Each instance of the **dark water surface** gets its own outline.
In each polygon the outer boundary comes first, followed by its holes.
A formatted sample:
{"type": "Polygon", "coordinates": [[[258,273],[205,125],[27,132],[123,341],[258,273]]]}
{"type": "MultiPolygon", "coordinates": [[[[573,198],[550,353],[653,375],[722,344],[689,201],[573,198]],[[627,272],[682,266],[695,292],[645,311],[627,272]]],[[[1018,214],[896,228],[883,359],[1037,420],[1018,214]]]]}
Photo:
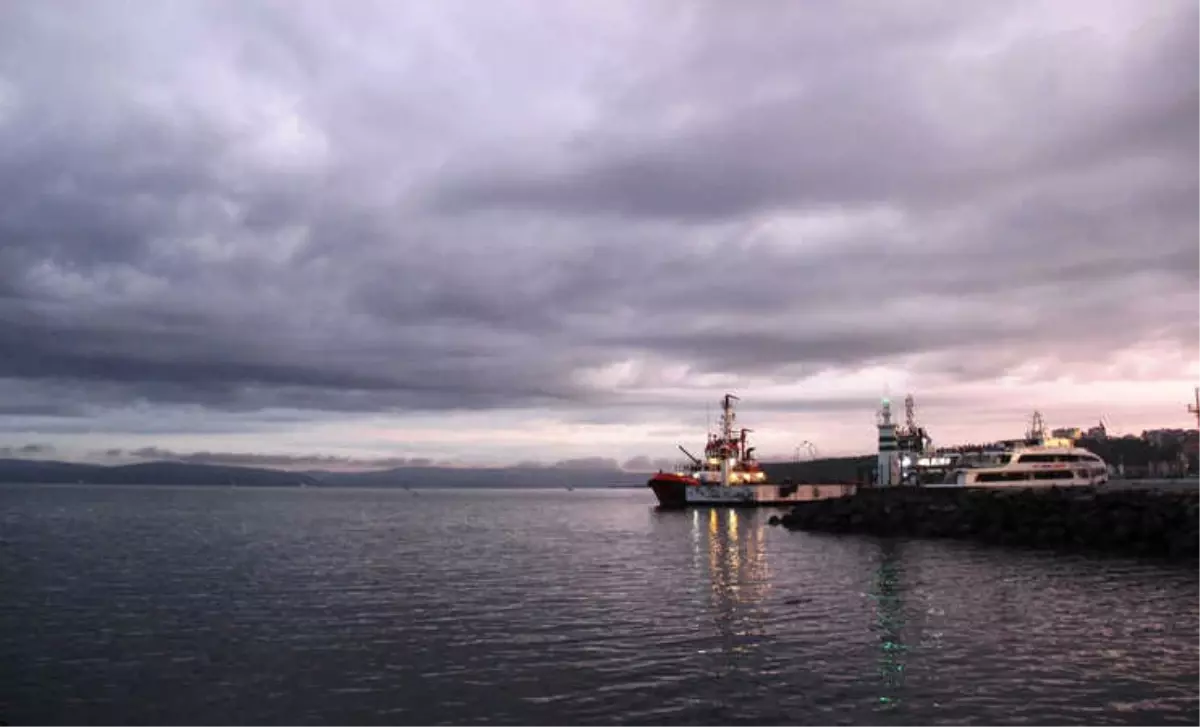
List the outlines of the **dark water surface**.
{"type": "Polygon", "coordinates": [[[387,724],[494,723],[517,724],[937,724],[1197,724],[1199,580],[1191,567],[1001,550],[950,542],[897,542],[792,533],[765,525],[769,512],[712,510],[659,514],[647,491],[398,491],[0,486],[0,718],[12,724],[387,724]]]}

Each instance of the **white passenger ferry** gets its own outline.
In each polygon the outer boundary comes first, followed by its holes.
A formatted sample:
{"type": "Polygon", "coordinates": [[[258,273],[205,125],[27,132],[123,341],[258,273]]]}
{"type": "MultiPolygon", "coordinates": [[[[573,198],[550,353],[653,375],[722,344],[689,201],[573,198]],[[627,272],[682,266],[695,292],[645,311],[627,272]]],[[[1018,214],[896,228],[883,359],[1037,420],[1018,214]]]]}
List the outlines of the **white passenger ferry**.
{"type": "Polygon", "coordinates": [[[1105,483],[1108,479],[1108,467],[1102,458],[1087,449],[1069,445],[1038,445],[1034,444],[996,451],[987,451],[964,456],[956,461],[941,486],[1007,487],[1092,486],[1105,483]]]}

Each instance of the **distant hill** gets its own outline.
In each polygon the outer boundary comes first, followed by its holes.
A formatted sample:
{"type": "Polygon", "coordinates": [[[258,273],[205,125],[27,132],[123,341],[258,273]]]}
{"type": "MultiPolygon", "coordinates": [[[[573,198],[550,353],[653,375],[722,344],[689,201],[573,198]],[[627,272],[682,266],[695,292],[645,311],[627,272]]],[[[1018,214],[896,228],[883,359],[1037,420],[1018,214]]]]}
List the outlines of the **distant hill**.
{"type": "Polygon", "coordinates": [[[52,484],[76,483],[99,484],[282,486],[319,485],[318,481],[308,475],[269,469],[166,462],[153,462],[116,466],[107,466],[35,460],[0,459],[0,482],[11,483],[52,484]]]}
{"type": "Polygon", "coordinates": [[[465,468],[423,466],[419,467],[402,467],[379,471],[343,473],[315,471],[307,473],[324,485],[336,487],[508,487],[561,488],[569,486],[582,488],[615,487],[644,485],[649,477],[644,473],[632,473],[617,469],[590,469],[542,467],[465,468]]]}
{"type": "Polygon", "coordinates": [[[1193,434],[1184,440],[1155,444],[1144,439],[1131,436],[1116,438],[1097,439],[1083,438],[1077,442],[1078,446],[1086,448],[1103,458],[1110,466],[1120,466],[1128,473],[1147,473],[1152,467],[1167,463],[1184,463],[1182,469],[1194,474],[1200,470],[1200,457],[1198,457],[1196,436],[1193,434]]]}
{"type": "Polygon", "coordinates": [[[1077,441],[1078,446],[1086,448],[1100,456],[1113,466],[1119,463],[1126,465],[1144,466],[1154,461],[1174,459],[1191,454],[1185,451],[1183,442],[1175,442],[1159,446],[1140,438],[1130,436],[1119,438],[1095,439],[1084,438],[1077,441]]]}
{"type": "Polygon", "coordinates": [[[80,464],[51,461],[8,459],[0,459],[0,482],[37,483],[70,483],[90,480],[102,469],[93,465],[80,464]]]}
{"type": "Polygon", "coordinates": [[[551,467],[467,468],[435,467],[403,467],[380,471],[346,473],[322,471],[292,472],[263,468],[210,465],[164,461],[115,466],[108,466],[37,460],[0,459],[0,483],[58,484],[74,483],[101,484],[192,485],[283,487],[290,486],[360,487],[533,487],[562,488],[568,486],[582,488],[641,486],[649,475],[614,469],[551,467]]]}
{"type": "MultiPolygon", "coordinates": [[[[305,471],[293,472],[273,469],[161,461],[117,466],[108,466],[37,460],[0,459],[0,483],[57,483],[244,486],[277,487],[300,486],[344,487],[487,488],[603,488],[644,486],[650,474],[603,467],[520,466],[484,468],[409,466],[377,471],[357,472],[305,471]]],[[[858,481],[875,462],[874,454],[857,457],[830,458],[798,462],[763,463],[763,467],[773,481],[790,480],[797,483],[858,481]]]]}

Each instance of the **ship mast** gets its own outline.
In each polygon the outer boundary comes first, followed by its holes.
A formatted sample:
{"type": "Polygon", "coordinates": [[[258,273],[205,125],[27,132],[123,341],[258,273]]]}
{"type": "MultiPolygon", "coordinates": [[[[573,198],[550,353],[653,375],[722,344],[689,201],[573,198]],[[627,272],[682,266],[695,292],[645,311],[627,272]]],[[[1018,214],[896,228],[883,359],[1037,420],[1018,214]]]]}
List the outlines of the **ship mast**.
{"type": "Polygon", "coordinates": [[[1188,411],[1196,416],[1197,420],[1197,428],[1200,429],[1200,387],[1194,388],[1195,404],[1188,404],[1188,411]]]}
{"type": "Polygon", "coordinates": [[[734,395],[730,394],[726,394],[723,399],[722,404],[722,419],[723,435],[726,440],[732,441],[735,421],[734,407],[732,402],[739,399],[734,395]]]}
{"type": "Polygon", "coordinates": [[[733,403],[738,397],[727,393],[722,400],[722,450],[720,455],[721,469],[721,484],[725,486],[730,484],[730,478],[731,460],[736,456],[734,433],[735,417],[733,403]]]}

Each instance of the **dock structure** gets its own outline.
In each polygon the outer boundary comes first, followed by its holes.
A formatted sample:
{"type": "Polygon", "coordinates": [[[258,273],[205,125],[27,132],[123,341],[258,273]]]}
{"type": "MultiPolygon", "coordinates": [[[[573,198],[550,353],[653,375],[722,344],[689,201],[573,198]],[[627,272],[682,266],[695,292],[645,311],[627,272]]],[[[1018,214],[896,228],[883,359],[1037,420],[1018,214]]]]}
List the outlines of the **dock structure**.
{"type": "Polygon", "coordinates": [[[855,533],[868,535],[966,539],[1003,545],[1091,551],[1159,557],[1177,560],[1196,560],[1200,554],[1200,489],[1194,487],[1108,488],[916,488],[900,487],[860,488],[853,496],[797,504],[778,523],[789,529],[833,533],[855,533]]]}

